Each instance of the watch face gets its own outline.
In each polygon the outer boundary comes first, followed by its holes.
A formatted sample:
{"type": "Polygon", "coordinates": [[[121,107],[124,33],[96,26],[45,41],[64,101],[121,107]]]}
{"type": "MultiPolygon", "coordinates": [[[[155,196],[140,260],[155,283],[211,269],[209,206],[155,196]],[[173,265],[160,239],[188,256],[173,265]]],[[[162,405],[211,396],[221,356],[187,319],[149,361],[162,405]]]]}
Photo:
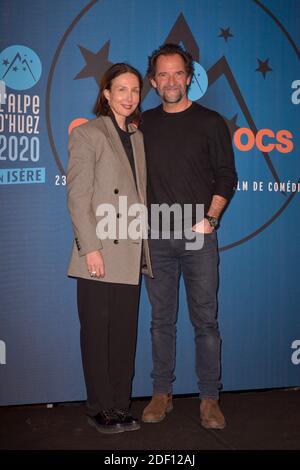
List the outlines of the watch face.
{"type": "Polygon", "coordinates": [[[214,217],[207,217],[210,224],[213,228],[217,227],[218,223],[218,219],[214,217]]]}

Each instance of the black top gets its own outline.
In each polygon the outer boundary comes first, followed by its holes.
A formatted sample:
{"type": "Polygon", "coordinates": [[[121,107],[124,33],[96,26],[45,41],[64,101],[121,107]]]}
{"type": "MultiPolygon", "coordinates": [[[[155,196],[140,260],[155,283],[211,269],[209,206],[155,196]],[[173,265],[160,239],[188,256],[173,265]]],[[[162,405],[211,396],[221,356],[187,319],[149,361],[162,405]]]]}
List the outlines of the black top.
{"type": "MultiPolygon", "coordinates": [[[[144,135],[148,175],[148,205],[166,203],[170,205],[175,203],[184,204],[204,204],[204,214],[208,211],[213,195],[219,195],[229,200],[233,194],[237,181],[230,133],[224,120],[217,112],[208,109],[196,103],[192,103],[190,107],[182,112],[174,113],[166,113],[161,106],[144,112],[141,128],[144,135]]],[[[195,210],[193,209],[193,224],[197,222],[195,216],[195,210]]]]}
{"type": "Polygon", "coordinates": [[[132,145],[130,137],[131,136],[131,132],[125,131],[119,127],[114,115],[111,112],[110,116],[113,122],[121,140],[124,149],[128,158],[134,178],[137,187],[136,176],[134,158],[132,145]]]}

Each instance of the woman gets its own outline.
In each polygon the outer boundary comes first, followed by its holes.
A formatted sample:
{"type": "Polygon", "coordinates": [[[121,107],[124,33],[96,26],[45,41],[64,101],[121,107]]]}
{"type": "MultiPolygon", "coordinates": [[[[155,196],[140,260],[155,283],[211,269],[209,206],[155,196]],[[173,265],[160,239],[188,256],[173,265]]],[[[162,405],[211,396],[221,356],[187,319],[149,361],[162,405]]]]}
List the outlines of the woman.
{"type": "Polygon", "coordinates": [[[152,275],[147,241],[140,237],[120,236],[115,228],[122,223],[127,220],[127,213],[120,212],[120,201],[126,200],[128,209],[133,204],[146,204],[146,168],[142,135],[137,129],[140,113],[139,107],[142,84],[140,73],[128,64],[118,63],[109,68],[103,76],[95,109],[96,118],[74,129],[69,139],[69,161],[67,177],[68,195],[68,207],[72,221],[75,239],[68,275],[77,278],[77,298],[80,323],[81,351],[86,386],[89,423],[102,433],[115,433],[139,429],[139,422],[129,412],[131,388],[134,367],[141,264],[145,273],[152,275]]]}

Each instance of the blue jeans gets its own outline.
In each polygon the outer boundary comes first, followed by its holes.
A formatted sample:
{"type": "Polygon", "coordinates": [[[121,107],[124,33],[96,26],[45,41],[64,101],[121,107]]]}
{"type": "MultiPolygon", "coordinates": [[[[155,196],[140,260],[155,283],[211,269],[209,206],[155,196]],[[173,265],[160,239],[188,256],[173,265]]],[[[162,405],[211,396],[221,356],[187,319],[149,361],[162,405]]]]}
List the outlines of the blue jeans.
{"type": "Polygon", "coordinates": [[[216,233],[204,234],[204,244],[201,250],[187,250],[185,246],[187,239],[153,240],[149,240],[154,279],[146,277],[146,286],[152,308],[151,334],[152,342],[153,369],[151,374],[154,393],[172,393],[172,383],[175,379],[176,333],[176,328],[178,304],[179,280],[182,271],[186,292],[190,319],[195,331],[196,365],[200,398],[209,398],[218,399],[220,387],[220,337],[217,320],[218,263],[219,259],[216,233]]]}

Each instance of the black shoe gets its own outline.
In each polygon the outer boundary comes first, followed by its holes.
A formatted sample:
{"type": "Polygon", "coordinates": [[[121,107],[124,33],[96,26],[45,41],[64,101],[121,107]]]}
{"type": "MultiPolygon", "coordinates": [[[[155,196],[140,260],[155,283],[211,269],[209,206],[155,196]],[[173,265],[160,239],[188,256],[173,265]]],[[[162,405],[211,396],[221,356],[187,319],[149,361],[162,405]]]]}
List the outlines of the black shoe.
{"type": "Polygon", "coordinates": [[[117,417],[118,421],[123,428],[124,431],[131,431],[140,429],[140,425],[137,419],[131,415],[127,409],[115,409],[114,412],[115,416],[117,417]]]}
{"type": "Polygon", "coordinates": [[[114,434],[124,432],[124,427],[120,424],[119,420],[116,416],[112,410],[102,410],[96,415],[87,419],[90,425],[94,426],[97,430],[99,432],[107,434],[114,434]]]}

